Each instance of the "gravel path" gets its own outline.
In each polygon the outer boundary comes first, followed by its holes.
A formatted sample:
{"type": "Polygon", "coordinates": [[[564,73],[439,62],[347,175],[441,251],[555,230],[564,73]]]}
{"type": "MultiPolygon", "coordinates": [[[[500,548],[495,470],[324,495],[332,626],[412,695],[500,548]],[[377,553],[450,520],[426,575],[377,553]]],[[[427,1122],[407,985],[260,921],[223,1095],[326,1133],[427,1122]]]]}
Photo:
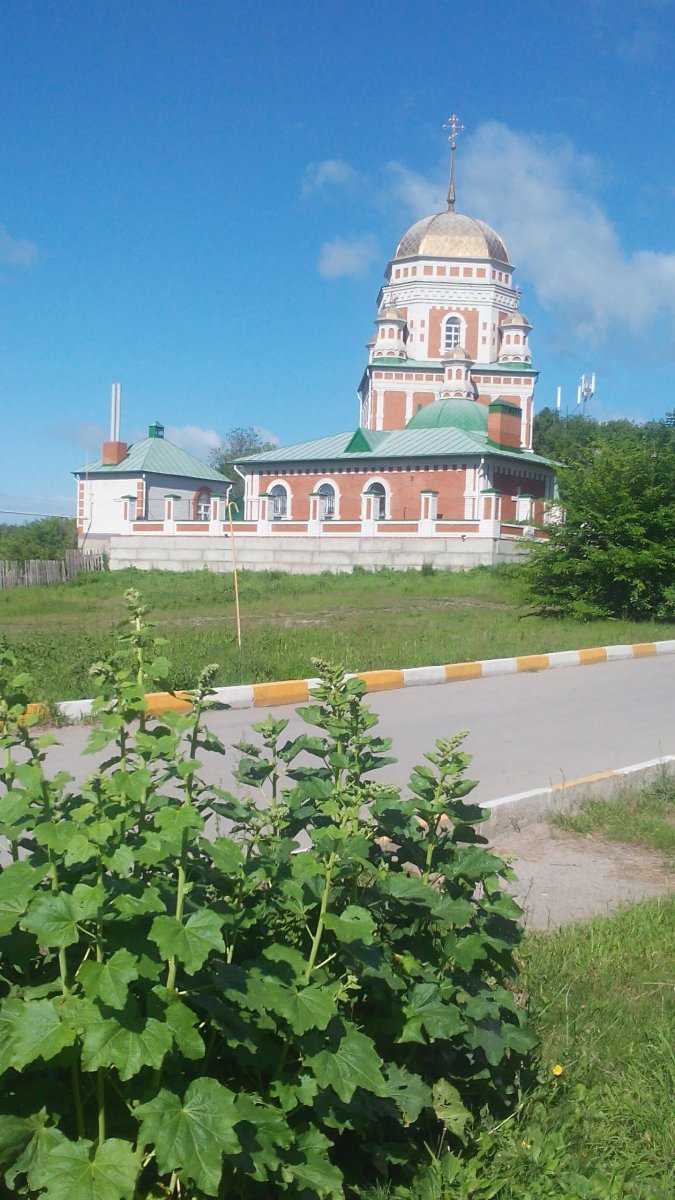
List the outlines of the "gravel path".
{"type": "Polygon", "coordinates": [[[674,888],[675,878],[658,853],[642,847],[609,842],[595,836],[586,837],[555,830],[543,822],[496,836],[494,849],[512,862],[519,878],[513,892],[525,911],[525,921],[530,928],[547,929],[568,922],[608,913],[623,904],[666,894],[674,888]]]}

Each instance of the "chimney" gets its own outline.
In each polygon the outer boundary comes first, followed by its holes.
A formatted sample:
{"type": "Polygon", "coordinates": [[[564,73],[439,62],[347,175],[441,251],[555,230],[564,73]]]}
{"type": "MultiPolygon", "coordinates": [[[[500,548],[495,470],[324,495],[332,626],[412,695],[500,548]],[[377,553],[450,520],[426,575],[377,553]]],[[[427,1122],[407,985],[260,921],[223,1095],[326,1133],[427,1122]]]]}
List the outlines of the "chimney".
{"type": "Polygon", "coordinates": [[[113,383],[112,388],[110,426],[110,440],[104,442],[102,448],[102,465],[118,465],[128,454],[128,445],[120,440],[121,394],[121,387],[120,383],[113,383]]]}
{"type": "Polygon", "coordinates": [[[519,406],[504,398],[498,398],[490,403],[488,411],[488,421],[487,425],[488,441],[494,445],[500,447],[521,449],[521,433],[522,411],[519,406]]]}

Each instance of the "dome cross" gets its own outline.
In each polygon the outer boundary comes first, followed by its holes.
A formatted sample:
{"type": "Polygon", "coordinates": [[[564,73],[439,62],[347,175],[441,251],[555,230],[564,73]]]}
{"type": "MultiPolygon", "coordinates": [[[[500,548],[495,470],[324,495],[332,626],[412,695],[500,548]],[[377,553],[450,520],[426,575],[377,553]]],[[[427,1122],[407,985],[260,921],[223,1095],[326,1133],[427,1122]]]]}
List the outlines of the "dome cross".
{"type": "Polygon", "coordinates": [[[450,175],[449,188],[447,196],[447,201],[448,211],[454,211],[456,194],[455,183],[455,160],[457,141],[457,136],[464,131],[464,127],[456,113],[452,113],[446,122],[444,123],[443,128],[449,130],[449,135],[448,139],[450,146],[450,175]]]}

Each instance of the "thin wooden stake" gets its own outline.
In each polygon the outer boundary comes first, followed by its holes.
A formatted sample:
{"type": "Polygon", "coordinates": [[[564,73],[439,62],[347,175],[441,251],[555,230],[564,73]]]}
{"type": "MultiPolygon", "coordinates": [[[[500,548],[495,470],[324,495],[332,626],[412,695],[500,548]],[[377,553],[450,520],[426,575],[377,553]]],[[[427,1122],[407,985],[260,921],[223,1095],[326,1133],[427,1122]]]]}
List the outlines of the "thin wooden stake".
{"type": "Polygon", "coordinates": [[[238,647],[241,654],[242,646],[240,611],[238,581],[238,571],[236,555],[235,540],[232,511],[234,506],[231,501],[227,505],[230,532],[233,570],[235,600],[236,622],[238,647]]]}

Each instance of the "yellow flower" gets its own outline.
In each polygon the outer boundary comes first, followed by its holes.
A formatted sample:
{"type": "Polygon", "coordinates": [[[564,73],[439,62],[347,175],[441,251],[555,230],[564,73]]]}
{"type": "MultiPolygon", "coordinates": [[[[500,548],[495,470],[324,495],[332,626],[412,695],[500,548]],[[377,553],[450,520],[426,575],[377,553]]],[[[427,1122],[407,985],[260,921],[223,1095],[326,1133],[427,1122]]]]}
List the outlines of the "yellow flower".
{"type": "Polygon", "coordinates": [[[551,1071],[554,1076],[559,1077],[564,1073],[564,1067],[559,1063],[557,1063],[552,1066],[551,1071]]]}

